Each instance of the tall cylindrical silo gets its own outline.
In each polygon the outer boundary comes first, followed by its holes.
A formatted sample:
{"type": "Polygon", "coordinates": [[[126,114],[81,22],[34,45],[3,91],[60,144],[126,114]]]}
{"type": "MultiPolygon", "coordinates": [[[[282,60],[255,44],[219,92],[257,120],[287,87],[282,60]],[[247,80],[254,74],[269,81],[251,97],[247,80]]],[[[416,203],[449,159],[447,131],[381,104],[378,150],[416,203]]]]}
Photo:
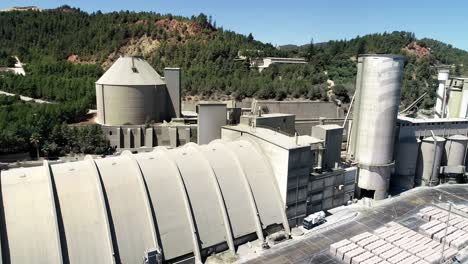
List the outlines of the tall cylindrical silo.
{"type": "Polygon", "coordinates": [[[433,186],[439,184],[439,175],[442,157],[444,149],[444,145],[446,140],[441,137],[435,136],[433,137],[428,137],[421,140],[417,169],[416,180],[416,185],[429,186],[433,186]]]}
{"type": "Polygon", "coordinates": [[[96,83],[96,90],[98,114],[98,122],[105,125],[124,125],[128,124],[135,125],[143,124],[149,121],[160,122],[160,116],[164,111],[166,97],[165,96],[165,83],[159,75],[144,59],[137,57],[120,57],[96,83]]]}
{"type": "Polygon", "coordinates": [[[371,196],[375,199],[380,200],[386,197],[389,184],[390,176],[393,165],[393,153],[395,138],[395,128],[400,98],[404,60],[404,56],[384,55],[365,55],[361,57],[362,61],[362,74],[359,111],[359,120],[357,130],[356,159],[360,166],[358,185],[361,191],[361,195],[367,196],[371,196]]]}
{"type": "Polygon", "coordinates": [[[349,138],[350,141],[348,146],[347,153],[348,158],[352,159],[355,158],[356,149],[357,141],[357,129],[359,122],[359,116],[360,96],[362,76],[362,63],[363,59],[362,58],[358,58],[357,66],[356,87],[355,85],[354,103],[351,110],[353,111],[352,122],[351,134],[349,138]]]}
{"type": "Polygon", "coordinates": [[[439,118],[443,118],[445,117],[445,113],[444,113],[446,105],[447,96],[446,89],[446,83],[449,77],[450,68],[446,67],[440,67],[438,70],[438,79],[439,85],[437,91],[436,101],[435,112],[435,117],[439,118]]]}
{"type": "Polygon", "coordinates": [[[462,98],[461,107],[459,113],[459,118],[468,118],[468,80],[466,79],[465,78],[462,93],[462,98]]]}
{"type": "Polygon", "coordinates": [[[414,137],[407,137],[399,140],[396,145],[395,158],[395,174],[391,178],[391,182],[392,186],[393,186],[407,190],[413,188],[415,183],[415,176],[416,172],[418,155],[419,151],[419,144],[418,140],[414,137]]]}
{"type": "Polygon", "coordinates": [[[461,135],[455,135],[448,137],[445,146],[445,150],[443,156],[443,164],[447,166],[464,166],[466,151],[467,153],[468,137],[461,135]]]}

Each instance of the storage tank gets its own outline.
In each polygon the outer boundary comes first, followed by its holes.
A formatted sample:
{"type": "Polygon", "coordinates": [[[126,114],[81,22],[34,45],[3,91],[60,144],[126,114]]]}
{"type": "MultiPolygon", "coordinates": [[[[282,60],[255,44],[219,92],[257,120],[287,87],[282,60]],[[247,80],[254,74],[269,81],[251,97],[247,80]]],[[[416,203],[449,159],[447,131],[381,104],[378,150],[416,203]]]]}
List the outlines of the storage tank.
{"type": "Polygon", "coordinates": [[[392,186],[394,186],[398,188],[402,188],[406,190],[410,189],[414,187],[416,170],[417,166],[417,162],[419,150],[419,144],[418,140],[414,137],[407,137],[399,140],[396,145],[395,158],[395,174],[392,176],[391,181],[392,186]]]}
{"type": "Polygon", "coordinates": [[[464,79],[464,81],[462,93],[462,98],[461,107],[459,113],[459,117],[462,118],[468,118],[468,79],[464,79]]]}
{"type": "Polygon", "coordinates": [[[357,68],[356,85],[354,97],[354,103],[351,110],[353,114],[351,123],[352,127],[349,139],[349,146],[347,151],[347,155],[349,159],[355,158],[357,141],[357,129],[359,122],[359,114],[360,98],[362,74],[362,64],[363,58],[358,58],[357,68]]]}
{"type": "Polygon", "coordinates": [[[165,118],[167,94],[164,82],[159,74],[143,59],[139,57],[120,57],[106,72],[96,83],[96,87],[97,107],[98,111],[97,118],[99,123],[106,125],[133,125],[144,124],[149,121],[160,122],[165,118]]]}
{"type": "Polygon", "coordinates": [[[356,159],[360,166],[358,186],[361,190],[361,195],[372,197],[379,200],[386,197],[390,179],[390,175],[393,165],[393,155],[395,136],[395,127],[400,101],[401,88],[404,60],[404,56],[386,55],[365,55],[360,57],[362,61],[362,74],[359,110],[359,121],[357,126],[356,159]]]}
{"type": "Polygon", "coordinates": [[[439,118],[443,118],[445,117],[445,113],[444,113],[446,105],[447,98],[446,89],[446,84],[449,78],[450,68],[451,67],[447,67],[443,66],[438,68],[438,79],[439,85],[437,91],[436,103],[435,108],[435,117],[439,118]]]}
{"type": "Polygon", "coordinates": [[[445,145],[445,150],[443,156],[443,165],[450,166],[464,166],[465,158],[468,142],[468,137],[461,135],[454,135],[447,138],[445,145]]]}
{"type": "Polygon", "coordinates": [[[441,163],[441,161],[444,149],[444,145],[446,140],[441,137],[436,136],[432,137],[428,137],[421,140],[421,144],[420,148],[417,168],[416,181],[416,185],[429,186],[433,186],[439,184],[439,174],[441,163]]]}

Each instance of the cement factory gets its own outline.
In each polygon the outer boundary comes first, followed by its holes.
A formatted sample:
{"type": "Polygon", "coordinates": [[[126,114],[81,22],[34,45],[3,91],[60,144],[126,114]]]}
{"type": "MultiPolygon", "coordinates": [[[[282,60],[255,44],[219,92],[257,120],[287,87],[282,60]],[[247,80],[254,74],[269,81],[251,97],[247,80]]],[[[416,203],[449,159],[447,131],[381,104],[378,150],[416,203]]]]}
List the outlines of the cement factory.
{"type": "MultiPolygon", "coordinates": [[[[120,57],[96,83],[97,119],[112,145],[117,147],[119,155],[99,158],[88,156],[82,161],[54,164],[45,160],[43,166],[1,171],[0,229],[1,263],[209,263],[214,256],[223,255],[241,263],[248,261],[241,252],[245,247],[258,252],[275,252],[275,245],[291,243],[304,233],[303,219],[314,213],[352,207],[361,199],[378,203],[393,199],[388,197],[422,188],[428,192],[459,185],[467,182],[468,106],[468,78],[450,77],[446,68],[439,68],[436,116],[425,118],[404,116],[399,109],[405,57],[392,55],[361,55],[357,62],[356,91],[347,112],[333,102],[289,102],[253,101],[249,107],[235,102],[200,102],[191,107],[181,101],[183,71],[178,68],[166,68],[162,77],[141,57],[120,57]]],[[[379,230],[362,234],[358,237],[331,239],[325,246],[330,263],[404,263],[438,263],[454,257],[468,245],[468,230],[455,227],[457,223],[468,222],[468,212],[463,212],[468,200],[464,200],[464,205],[457,205],[459,221],[430,248],[421,246],[421,252],[442,247],[442,255],[437,258],[431,254],[421,255],[391,248],[394,254],[385,254],[396,241],[388,238],[396,234],[410,244],[410,237],[426,241],[427,246],[438,232],[429,228],[450,220],[450,210],[432,208],[422,209],[412,223],[424,221],[435,225],[418,227],[430,240],[423,239],[414,230],[397,223],[383,220],[379,230]],[[379,253],[367,245],[377,242],[387,248],[379,253]],[[457,237],[445,248],[445,239],[456,232],[457,237]]],[[[282,263],[265,259],[263,263],[282,263]]]]}

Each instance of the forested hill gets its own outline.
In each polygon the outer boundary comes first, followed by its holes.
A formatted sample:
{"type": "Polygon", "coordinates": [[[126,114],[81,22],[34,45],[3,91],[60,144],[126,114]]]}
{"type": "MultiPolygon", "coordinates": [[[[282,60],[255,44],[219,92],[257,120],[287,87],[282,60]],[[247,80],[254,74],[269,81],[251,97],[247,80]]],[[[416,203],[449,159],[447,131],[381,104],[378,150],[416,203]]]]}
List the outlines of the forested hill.
{"type": "MultiPolygon", "coordinates": [[[[355,55],[362,53],[400,53],[408,56],[402,101],[407,104],[416,98],[426,90],[435,90],[431,76],[435,73],[431,67],[439,63],[456,64],[455,72],[460,75],[466,70],[460,65],[468,65],[468,53],[437,41],[426,39],[417,40],[412,32],[398,32],[367,35],[350,40],[332,41],[318,45],[309,45],[301,48],[277,49],[272,45],[256,41],[252,35],[246,36],[218,27],[212,18],[202,14],[190,18],[156,13],[113,12],[104,14],[100,12],[88,13],[65,6],[53,10],[0,13],[0,54],[18,55],[32,72],[31,76],[14,78],[30,80],[0,81],[0,88],[12,91],[18,89],[33,96],[65,101],[67,96],[72,100],[85,97],[92,104],[94,89],[92,80],[106,68],[120,55],[143,55],[160,72],[166,67],[182,67],[184,71],[184,91],[186,95],[229,95],[237,98],[250,97],[282,99],[288,97],[327,100],[327,79],[333,80],[336,85],[335,91],[343,100],[347,100],[347,93],[353,93],[355,74],[355,55]],[[249,60],[266,56],[306,57],[309,61],[308,65],[271,67],[261,73],[249,67],[249,60]],[[247,60],[238,60],[239,55],[247,56],[247,60]],[[61,75],[68,72],[66,80],[61,75]],[[21,83],[21,87],[17,87],[16,83],[21,83]]],[[[429,97],[422,107],[430,107],[434,102],[429,97]]]]}

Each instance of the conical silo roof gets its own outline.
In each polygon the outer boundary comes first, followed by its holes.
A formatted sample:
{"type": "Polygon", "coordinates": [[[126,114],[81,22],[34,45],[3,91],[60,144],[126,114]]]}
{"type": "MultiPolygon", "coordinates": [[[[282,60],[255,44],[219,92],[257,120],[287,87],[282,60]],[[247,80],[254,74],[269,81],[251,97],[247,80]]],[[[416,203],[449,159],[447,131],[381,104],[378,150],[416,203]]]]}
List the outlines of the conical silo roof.
{"type": "Polygon", "coordinates": [[[433,141],[440,142],[445,142],[446,140],[445,138],[437,136],[430,136],[425,138],[424,137],[423,141],[428,142],[435,142],[433,141]]]}
{"type": "Polygon", "coordinates": [[[165,83],[159,74],[155,70],[147,61],[142,58],[138,57],[120,57],[104,74],[96,83],[104,85],[117,85],[128,86],[151,85],[164,85],[165,83]]]}
{"type": "Polygon", "coordinates": [[[468,141],[468,137],[461,135],[453,135],[449,137],[448,136],[448,140],[459,141],[468,141]]]}

